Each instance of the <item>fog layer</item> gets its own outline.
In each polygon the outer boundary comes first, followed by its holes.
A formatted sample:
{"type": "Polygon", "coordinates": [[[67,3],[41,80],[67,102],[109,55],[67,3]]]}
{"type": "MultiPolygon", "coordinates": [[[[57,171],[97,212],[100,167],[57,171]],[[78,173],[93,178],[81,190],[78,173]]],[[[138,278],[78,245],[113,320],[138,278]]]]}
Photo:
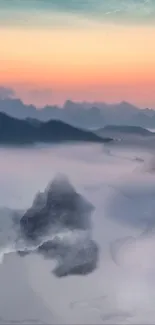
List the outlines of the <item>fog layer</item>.
{"type": "Polygon", "coordinates": [[[82,324],[151,324],[155,323],[155,305],[154,301],[155,283],[155,219],[154,215],[155,205],[154,197],[155,193],[154,158],[154,152],[145,148],[127,148],[103,145],[72,144],[66,145],[27,148],[23,149],[0,149],[0,203],[1,207],[0,220],[0,234],[1,254],[0,277],[1,288],[0,297],[0,312],[1,322],[24,320],[30,318],[33,323],[82,324]],[[13,217],[12,210],[26,210],[31,206],[37,191],[44,191],[48,183],[55,177],[58,172],[66,175],[71,183],[79,193],[85,197],[95,208],[92,214],[92,238],[97,244],[99,248],[99,265],[91,274],[81,276],[73,275],[63,278],[57,278],[52,272],[55,266],[54,262],[35,252],[23,258],[7,253],[16,251],[16,233],[13,227],[13,217]],[[16,304],[19,300],[22,307],[20,311],[16,304]]]}

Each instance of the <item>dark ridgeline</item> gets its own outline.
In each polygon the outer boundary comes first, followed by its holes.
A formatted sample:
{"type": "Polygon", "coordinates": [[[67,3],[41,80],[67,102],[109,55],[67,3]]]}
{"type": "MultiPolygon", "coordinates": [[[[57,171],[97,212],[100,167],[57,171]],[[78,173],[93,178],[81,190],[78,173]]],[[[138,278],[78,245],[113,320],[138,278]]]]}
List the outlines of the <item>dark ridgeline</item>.
{"type": "MultiPolygon", "coordinates": [[[[97,266],[99,253],[97,244],[91,239],[91,222],[90,218],[94,208],[94,206],[75,190],[66,177],[58,175],[47,187],[43,193],[37,194],[32,205],[20,219],[20,223],[21,233],[26,242],[35,247],[36,243],[36,250],[46,258],[54,259],[58,262],[53,272],[56,276],[60,277],[74,274],[83,275],[94,271],[97,266]]],[[[23,252],[19,252],[20,256],[24,256],[32,250],[28,249],[23,252]]]]}
{"type": "Polygon", "coordinates": [[[150,136],[154,134],[155,133],[151,132],[148,130],[139,126],[122,125],[108,125],[103,128],[104,133],[105,132],[115,132],[128,134],[139,135],[146,136],[150,136]]]}
{"type": "Polygon", "coordinates": [[[20,120],[9,116],[1,112],[0,113],[0,144],[19,144],[41,142],[55,142],[74,141],[103,142],[107,142],[112,140],[108,138],[104,139],[90,131],[82,130],[65,123],[61,121],[56,120],[52,120],[47,122],[43,122],[31,119],[25,120],[20,120]]]}

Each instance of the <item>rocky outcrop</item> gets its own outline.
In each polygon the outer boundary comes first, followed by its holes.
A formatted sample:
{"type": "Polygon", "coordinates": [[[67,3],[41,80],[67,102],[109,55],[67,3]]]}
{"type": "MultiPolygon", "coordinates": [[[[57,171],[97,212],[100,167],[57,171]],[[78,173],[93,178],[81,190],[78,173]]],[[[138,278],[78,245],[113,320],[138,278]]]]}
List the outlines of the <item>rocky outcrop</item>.
{"type": "Polygon", "coordinates": [[[70,275],[84,275],[88,274],[94,270],[97,266],[98,258],[98,248],[96,243],[87,235],[85,231],[80,231],[77,233],[72,232],[67,233],[67,237],[64,233],[64,237],[61,233],[61,238],[58,236],[53,240],[45,242],[38,248],[39,252],[44,255],[44,257],[48,259],[53,258],[57,260],[57,265],[53,272],[56,276],[60,277],[70,275]]]}
{"type": "MultiPolygon", "coordinates": [[[[36,250],[46,258],[54,259],[58,262],[53,272],[58,277],[74,274],[87,274],[93,271],[97,267],[98,255],[99,254],[97,244],[91,239],[91,214],[94,209],[93,205],[86,200],[81,194],[77,193],[66,177],[58,175],[47,187],[43,193],[38,193],[34,200],[31,208],[27,210],[20,220],[20,227],[25,239],[30,243],[36,243],[36,250]]],[[[20,251],[20,256],[24,256],[32,249],[29,249],[23,252],[20,251]]]]}
{"type": "Polygon", "coordinates": [[[50,183],[43,193],[38,193],[35,199],[31,208],[27,210],[23,216],[20,221],[20,225],[22,230],[26,237],[30,239],[34,239],[40,235],[43,235],[44,233],[49,231],[51,227],[61,228],[65,227],[71,229],[86,229],[90,228],[90,215],[94,208],[91,204],[78,193],[76,191],[70,183],[66,177],[59,175],[50,183]]]}

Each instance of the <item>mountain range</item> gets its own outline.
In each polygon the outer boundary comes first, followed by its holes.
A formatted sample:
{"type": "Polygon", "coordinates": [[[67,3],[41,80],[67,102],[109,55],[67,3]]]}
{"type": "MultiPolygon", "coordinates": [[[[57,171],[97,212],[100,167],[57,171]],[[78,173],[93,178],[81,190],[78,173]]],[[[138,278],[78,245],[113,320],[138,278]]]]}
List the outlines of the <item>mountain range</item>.
{"type": "Polygon", "coordinates": [[[140,126],[146,128],[155,128],[155,111],[152,109],[141,109],[129,103],[124,101],[119,103],[114,104],[110,104],[97,102],[90,103],[86,102],[75,102],[68,100],[64,103],[63,107],[53,106],[46,106],[41,109],[37,109],[34,105],[27,105],[23,103],[20,99],[12,98],[0,98],[0,112],[3,112],[15,118],[24,119],[30,118],[31,119],[35,119],[46,122],[52,119],[55,120],[59,120],[77,127],[84,128],[94,128],[103,127],[106,125],[121,125],[140,126]]]}
{"type": "Polygon", "coordinates": [[[61,121],[55,120],[51,120],[47,122],[43,122],[31,119],[25,119],[21,120],[9,116],[4,113],[0,112],[0,144],[28,144],[41,142],[46,143],[56,143],[77,141],[88,142],[108,142],[113,139],[108,138],[104,138],[88,130],[79,129],[61,121]]]}

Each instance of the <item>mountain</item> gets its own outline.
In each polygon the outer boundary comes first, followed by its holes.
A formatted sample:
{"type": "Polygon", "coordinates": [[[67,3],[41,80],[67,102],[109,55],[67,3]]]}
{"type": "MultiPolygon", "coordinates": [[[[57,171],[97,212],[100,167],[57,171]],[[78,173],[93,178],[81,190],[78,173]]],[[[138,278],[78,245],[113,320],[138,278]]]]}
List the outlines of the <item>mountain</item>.
{"type": "Polygon", "coordinates": [[[150,138],[154,139],[155,135],[155,133],[152,132],[144,128],[137,126],[113,125],[108,125],[103,128],[100,128],[94,132],[101,137],[112,137],[113,139],[124,140],[132,141],[131,140],[137,141],[139,139],[143,139],[150,138]]]}
{"type": "Polygon", "coordinates": [[[141,109],[136,106],[129,103],[125,101],[118,103],[110,104],[98,102],[89,103],[85,102],[78,103],[70,101],[66,101],[63,107],[64,117],[69,118],[71,123],[77,123],[91,128],[98,127],[102,128],[107,125],[123,125],[138,126],[146,128],[155,128],[155,111],[151,109],[145,108],[147,109],[141,109]]]}
{"type": "Polygon", "coordinates": [[[60,121],[52,120],[47,122],[43,122],[30,119],[31,120],[21,120],[10,117],[4,113],[0,113],[0,144],[21,144],[26,143],[45,142],[53,142],[76,141],[100,142],[107,142],[112,140],[110,139],[103,139],[97,135],[92,132],[76,128],[70,125],[60,121]]]}
{"type": "Polygon", "coordinates": [[[19,99],[10,98],[6,98],[4,99],[0,99],[0,111],[9,115],[16,118],[24,119],[28,117],[34,118],[38,118],[37,117],[38,112],[35,106],[31,105],[26,105],[19,99]]]}
{"type": "Polygon", "coordinates": [[[27,250],[17,252],[23,257],[35,250],[38,253],[43,255],[43,257],[53,260],[53,258],[56,263],[55,269],[52,271],[55,276],[60,277],[71,275],[86,275],[92,272],[97,268],[99,255],[99,249],[97,243],[92,239],[91,230],[91,215],[96,208],[89,202],[74,188],[65,175],[58,174],[52,182],[49,183],[44,192],[39,192],[36,196],[31,207],[20,217],[19,227],[23,240],[30,243],[30,245],[26,245],[27,250]],[[49,236],[49,228],[52,233],[53,236],[49,236]]]}
{"type": "Polygon", "coordinates": [[[42,121],[48,121],[52,119],[56,120],[60,120],[67,123],[71,124],[77,127],[81,127],[85,128],[103,126],[104,124],[103,120],[104,120],[102,112],[99,108],[93,107],[93,106],[88,109],[85,109],[82,104],[74,103],[70,101],[67,101],[63,108],[56,106],[46,106],[41,109],[37,109],[34,105],[25,105],[20,99],[8,98],[6,99],[0,99],[0,111],[9,115],[15,118],[24,119],[30,118],[31,119],[36,119],[42,121]]]}
{"type": "Polygon", "coordinates": [[[61,110],[63,115],[62,116],[63,120],[72,124],[72,125],[84,127],[84,128],[87,127],[87,128],[92,127],[103,127],[104,123],[104,112],[99,108],[93,105],[93,104],[87,107],[86,103],[76,103],[71,101],[67,101],[64,105],[62,110],[61,110]]]}
{"type": "Polygon", "coordinates": [[[129,135],[129,134],[145,136],[152,136],[150,135],[155,134],[146,129],[138,126],[127,126],[125,125],[121,126],[123,125],[118,126],[114,125],[107,125],[109,126],[105,126],[103,130],[105,132],[110,132],[125,133],[129,135]]]}
{"type": "Polygon", "coordinates": [[[133,125],[137,125],[141,126],[145,128],[155,128],[155,112],[151,112],[154,110],[150,110],[146,109],[148,110],[144,110],[141,112],[139,112],[135,115],[134,116],[130,121],[129,124],[133,125]]]}
{"type": "Polygon", "coordinates": [[[127,102],[123,101],[119,103],[110,104],[98,102],[75,102],[68,100],[64,103],[63,107],[53,106],[49,105],[39,109],[32,105],[25,105],[20,99],[10,98],[1,99],[0,100],[0,111],[9,115],[15,118],[24,119],[35,119],[46,122],[50,120],[59,120],[72,125],[79,128],[102,128],[107,125],[111,124],[116,125],[123,125],[140,126],[146,128],[155,128],[155,111],[151,109],[141,109],[127,102]]]}
{"type": "Polygon", "coordinates": [[[61,229],[68,228],[72,230],[76,229],[83,230],[89,230],[91,223],[89,219],[90,215],[95,209],[93,205],[85,199],[78,193],[76,191],[65,175],[58,174],[53,181],[49,183],[47,187],[43,193],[39,192],[36,196],[31,207],[25,212],[20,221],[20,226],[23,233],[28,239],[34,240],[38,237],[40,237],[44,234],[49,231],[49,226],[54,227],[57,223],[57,228],[60,227],[61,229]],[[63,213],[64,217],[62,218],[63,213]]]}

